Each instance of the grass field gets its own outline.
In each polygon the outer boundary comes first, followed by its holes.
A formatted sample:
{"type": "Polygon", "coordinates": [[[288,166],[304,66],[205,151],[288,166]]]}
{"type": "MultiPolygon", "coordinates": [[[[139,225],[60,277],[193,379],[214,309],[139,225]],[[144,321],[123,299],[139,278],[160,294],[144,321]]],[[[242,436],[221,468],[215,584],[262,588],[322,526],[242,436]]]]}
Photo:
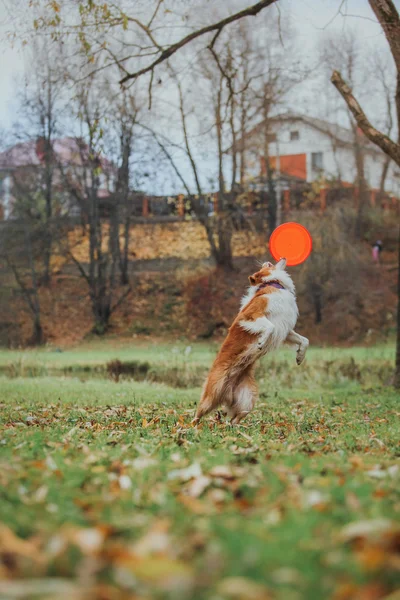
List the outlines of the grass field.
{"type": "Polygon", "coordinates": [[[398,600],[400,584],[400,468],[400,400],[389,384],[395,350],[391,346],[363,349],[311,349],[305,366],[295,367],[295,353],[286,350],[263,362],[259,370],[260,400],[254,413],[236,429],[214,414],[198,430],[189,426],[200,392],[199,385],[215,353],[216,345],[160,344],[112,347],[93,343],[70,351],[0,352],[0,395],[1,411],[0,458],[0,598],[85,600],[144,599],[245,600],[398,600]],[[116,359],[129,366],[136,379],[107,376],[107,363],[116,359]]]}

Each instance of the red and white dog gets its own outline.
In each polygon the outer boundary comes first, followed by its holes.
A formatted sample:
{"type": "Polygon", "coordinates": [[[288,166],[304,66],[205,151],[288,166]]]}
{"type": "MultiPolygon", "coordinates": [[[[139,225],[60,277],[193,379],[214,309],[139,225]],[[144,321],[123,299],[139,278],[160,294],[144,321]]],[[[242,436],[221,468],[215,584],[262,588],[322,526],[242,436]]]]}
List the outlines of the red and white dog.
{"type": "Polygon", "coordinates": [[[204,387],[193,423],[198,423],[201,418],[220,406],[224,407],[233,424],[238,424],[254,407],[258,394],[257,386],[254,377],[255,363],[263,355],[277,348],[286,342],[297,346],[297,365],[303,362],[309,343],[308,339],[298,334],[294,330],[298,315],[294,284],[289,274],[285,271],[286,259],[281,259],[275,266],[269,262],[263,264],[261,269],[249,278],[251,286],[242,300],[241,309],[229,330],[228,334],[212,366],[204,387]]]}

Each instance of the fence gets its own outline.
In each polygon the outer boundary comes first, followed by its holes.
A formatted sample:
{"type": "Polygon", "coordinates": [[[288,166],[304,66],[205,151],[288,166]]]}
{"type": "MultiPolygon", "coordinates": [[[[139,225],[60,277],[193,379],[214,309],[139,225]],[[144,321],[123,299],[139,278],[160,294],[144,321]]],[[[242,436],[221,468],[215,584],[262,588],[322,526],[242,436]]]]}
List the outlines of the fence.
{"type": "MultiPolygon", "coordinates": [[[[338,186],[322,187],[318,190],[313,190],[310,184],[301,184],[291,188],[283,189],[281,198],[283,214],[288,214],[291,210],[315,208],[323,211],[327,208],[345,200],[357,207],[360,201],[359,188],[351,186],[338,186]]],[[[181,220],[187,218],[196,218],[196,213],[193,204],[194,197],[181,195],[172,197],[162,196],[150,196],[143,195],[135,197],[132,201],[132,216],[142,220],[152,219],[169,220],[181,220]]],[[[268,210],[269,198],[269,193],[265,191],[237,193],[235,200],[242,213],[249,216],[268,210]]],[[[374,190],[368,190],[366,201],[371,207],[379,207],[385,210],[397,210],[399,206],[399,199],[391,195],[374,190]]],[[[200,199],[196,196],[196,206],[202,205],[202,209],[210,216],[218,213],[218,193],[206,195],[200,199]]]]}
{"type": "MultiPolygon", "coordinates": [[[[210,193],[201,197],[180,195],[176,196],[156,196],[134,193],[129,198],[132,222],[146,222],[150,220],[154,222],[177,221],[187,219],[196,219],[199,212],[211,216],[218,213],[218,193],[210,193]]],[[[302,183],[296,183],[290,187],[286,186],[281,195],[282,211],[285,216],[289,215],[291,210],[312,209],[323,211],[327,208],[345,200],[357,207],[360,201],[360,194],[358,188],[353,186],[328,186],[315,189],[312,184],[302,183]]],[[[238,221],[242,220],[248,216],[254,216],[267,213],[270,200],[270,193],[264,189],[258,189],[235,193],[234,202],[238,221]]],[[[399,210],[400,204],[399,199],[391,195],[374,190],[368,190],[366,202],[373,207],[379,207],[386,211],[399,210]]],[[[100,200],[100,213],[102,217],[108,217],[116,199],[112,196],[100,200]]],[[[81,215],[71,210],[64,218],[75,218],[79,221],[81,215]]],[[[0,222],[3,222],[2,208],[0,203],[0,222]]]]}

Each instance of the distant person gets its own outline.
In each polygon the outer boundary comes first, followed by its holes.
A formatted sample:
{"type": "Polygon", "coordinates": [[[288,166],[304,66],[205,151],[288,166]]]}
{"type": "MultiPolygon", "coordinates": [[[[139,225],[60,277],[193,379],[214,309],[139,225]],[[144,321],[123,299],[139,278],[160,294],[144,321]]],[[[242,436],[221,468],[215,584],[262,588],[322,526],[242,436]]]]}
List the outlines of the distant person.
{"type": "Polygon", "coordinates": [[[380,255],[382,251],[382,242],[383,241],[379,240],[377,241],[376,241],[372,248],[372,257],[374,262],[378,264],[380,263],[380,255]]]}

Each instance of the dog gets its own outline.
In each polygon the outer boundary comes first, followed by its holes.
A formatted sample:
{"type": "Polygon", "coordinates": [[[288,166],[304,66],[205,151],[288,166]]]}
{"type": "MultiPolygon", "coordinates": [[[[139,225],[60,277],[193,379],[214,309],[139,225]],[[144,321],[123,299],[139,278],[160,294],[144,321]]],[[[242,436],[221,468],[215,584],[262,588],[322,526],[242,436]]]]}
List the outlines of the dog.
{"type": "Polygon", "coordinates": [[[254,373],[256,361],[262,356],[276,349],[285,342],[297,346],[297,356],[296,361],[299,366],[303,362],[310,341],[294,331],[298,316],[295,287],[289,274],[285,271],[287,259],[283,258],[275,265],[269,262],[264,263],[259,271],[249,277],[250,286],[241,303],[241,308],[226,337],[207,377],[193,423],[197,425],[200,419],[219,407],[223,407],[233,424],[237,424],[253,410],[258,394],[254,373]]]}

